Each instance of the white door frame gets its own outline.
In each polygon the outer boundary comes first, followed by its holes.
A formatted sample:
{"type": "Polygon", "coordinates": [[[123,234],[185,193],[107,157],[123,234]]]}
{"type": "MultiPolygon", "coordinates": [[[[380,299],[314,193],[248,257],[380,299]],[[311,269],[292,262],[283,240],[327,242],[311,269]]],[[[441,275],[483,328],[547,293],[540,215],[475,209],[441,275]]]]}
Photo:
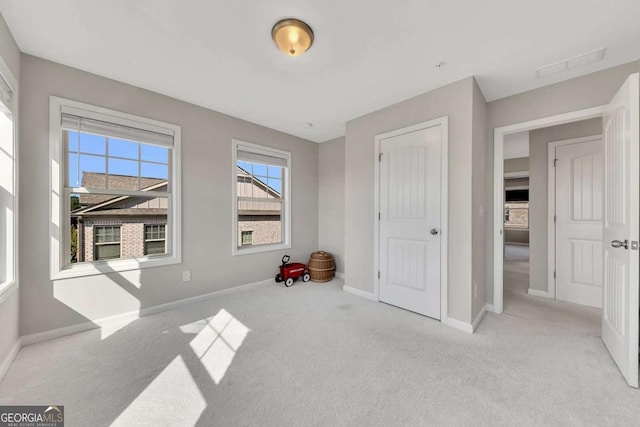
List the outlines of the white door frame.
{"type": "Polygon", "coordinates": [[[441,323],[447,323],[448,319],[448,206],[448,137],[449,131],[447,115],[436,119],[384,133],[375,136],[375,149],[374,166],[375,174],[374,211],[374,299],[379,302],[379,284],[380,280],[378,276],[380,269],[379,241],[380,185],[380,146],[381,140],[441,125],[443,128],[441,146],[441,231],[441,255],[440,259],[441,267],[441,323]]]}
{"type": "Polygon", "coordinates": [[[544,296],[552,299],[556,299],[556,283],[554,275],[556,262],[556,229],[554,221],[555,210],[556,178],[554,164],[556,148],[562,146],[593,141],[599,140],[602,141],[603,136],[600,134],[591,136],[576,138],[565,140],[550,142],[548,146],[548,215],[547,219],[548,231],[548,289],[546,293],[540,291],[536,291],[536,296],[544,296]]]}
{"type": "Polygon", "coordinates": [[[493,299],[493,308],[495,313],[503,313],[503,253],[504,237],[503,233],[504,179],[504,137],[509,134],[532,130],[574,122],[603,116],[608,106],[602,105],[595,107],[551,116],[496,128],[494,130],[494,188],[493,231],[494,236],[493,265],[494,294],[493,299]]]}

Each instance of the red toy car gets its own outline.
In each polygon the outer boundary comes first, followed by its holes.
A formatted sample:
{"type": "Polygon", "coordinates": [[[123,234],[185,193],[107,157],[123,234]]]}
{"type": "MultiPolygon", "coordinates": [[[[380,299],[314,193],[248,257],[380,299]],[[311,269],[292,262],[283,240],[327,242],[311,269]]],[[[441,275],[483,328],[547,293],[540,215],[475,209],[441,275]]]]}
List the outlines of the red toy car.
{"type": "Polygon", "coordinates": [[[286,287],[290,287],[294,282],[296,278],[302,277],[303,282],[308,282],[310,279],[310,275],[306,268],[306,265],[302,263],[288,263],[290,259],[289,255],[284,255],[282,259],[282,265],[279,267],[280,271],[276,276],[275,279],[276,282],[280,282],[284,281],[286,287]]]}

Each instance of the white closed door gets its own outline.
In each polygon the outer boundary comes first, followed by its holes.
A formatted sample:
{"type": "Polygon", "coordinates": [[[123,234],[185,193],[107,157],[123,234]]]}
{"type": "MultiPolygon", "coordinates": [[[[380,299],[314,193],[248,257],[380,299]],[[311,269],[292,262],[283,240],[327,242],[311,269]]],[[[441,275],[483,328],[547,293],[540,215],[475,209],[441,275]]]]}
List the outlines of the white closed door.
{"type": "Polygon", "coordinates": [[[441,209],[441,155],[443,126],[439,125],[381,140],[380,177],[380,210],[379,223],[380,259],[379,300],[387,303],[440,320],[440,309],[441,209]]]}
{"type": "Polygon", "coordinates": [[[559,146],[555,148],[556,199],[556,299],[600,308],[602,304],[603,262],[602,236],[603,232],[603,169],[602,139],[598,137],[594,140],[559,146]]]}
{"type": "Polygon", "coordinates": [[[605,168],[605,208],[603,241],[604,253],[604,281],[602,327],[602,339],[629,385],[638,388],[639,278],[639,254],[638,249],[640,213],[639,202],[639,182],[640,108],[639,75],[634,73],[627,80],[610,103],[608,111],[604,118],[605,168]]]}

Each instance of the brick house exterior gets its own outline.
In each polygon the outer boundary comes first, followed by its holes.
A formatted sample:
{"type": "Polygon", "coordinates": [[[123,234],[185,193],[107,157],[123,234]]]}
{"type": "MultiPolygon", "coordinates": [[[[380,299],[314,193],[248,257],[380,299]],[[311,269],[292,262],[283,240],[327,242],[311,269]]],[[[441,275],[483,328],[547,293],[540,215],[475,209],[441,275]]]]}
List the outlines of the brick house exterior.
{"type": "MultiPolygon", "coordinates": [[[[254,245],[278,242],[282,241],[281,219],[280,202],[272,202],[238,201],[238,235],[237,240],[239,245],[243,246],[243,233],[251,233],[251,244],[254,245]]],[[[281,194],[244,170],[238,166],[237,171],[237,193],[238,197],[252,197],[260,199],[280,199],[281,194]]]]}
{"type": "MultiPolygon", "coordinates": [[[[71,212],[72,233],[76,233],[77,248],[72,248],[72,262],[89,262],[114,258],[137,258],[149,255],[167,254],[166,244],[169,230],[167,228],[168,199],[163,197],[151,198],[89,194],[79,194],[78,199],[78,207],[71,212]]],[[[242,201],[238,207],[238,245],[254,245],[281,241],[281,216],[278,203],[259,203],[242,201]]],[[[109,175],[108,189],[140,191],[167,192],[167,180],[151,178],[141,178],[117,175],[109,175]]],[[[237,182],[239,195],[251,195],[262,198],[279,198],[281,195],[238,167],[237,182]]],[[[82,187],[97,189],[108,187],[103,173],[83,172],[82,187]]]]}

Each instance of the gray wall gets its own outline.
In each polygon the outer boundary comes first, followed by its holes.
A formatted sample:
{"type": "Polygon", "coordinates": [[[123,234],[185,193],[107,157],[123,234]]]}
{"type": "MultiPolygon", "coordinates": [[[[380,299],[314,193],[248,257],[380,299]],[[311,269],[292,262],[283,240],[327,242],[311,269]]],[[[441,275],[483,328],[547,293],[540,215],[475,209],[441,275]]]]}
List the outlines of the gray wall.
{"type": "Polygon", "coordinates": [[[2,15],[0,13],[0,55],[13,74],[14,78],[19,79],[20,69],[20,59],[21,53],[2,15]]]}
{"type": "MultiPolygon", "coordinates": [[[[0,367],[5,362],[11,351],[19,339],[19,293],[15,287],[5,290],[3,294],[0,294],[0,367]]],[[[20,53],[16,44],[1,14],[0,17],[0,56],[7,65],[16,80],[20,78],[20,53]]]]}
{"type": "Polygon", "coordinates": [[[504,170],[503,168],[504,173],[515,172],[522,172],[529,171],[529,157],[520,157],[522,158],[505,159],[504,162],[504,170]]]}
{"type": "Polygon", "coordinates": [[[286,252],[295,260],[305,261],[318,246],[318,145],[314,143],[164,96],[24,54],[22,58],[21,148],[22,160],[20,174],[22,190],[20,207],[21,255],[24,261],[21,270],[21,333],[25,335],[86,322],[101,318],[274,277],[282,255],[286,252]],[[51,282],[48,276],[49,255],[48,244],[48,195],[49,95],[55,95],[180,125],[182,129],[182,218],[183,264],[51,282]],[[231,175],[231,138],[277,147],[292,152],[292,250],[237,256],[231,256],[231,189],[234,181],[231,175]],[[182,270],[192,270],[192,282],[181,282],[182,270]]]}
{"type": "Polygon", "coordinates": [[[512,244],[529,245],[530,240],[528,235],[530,235],[529,230],[524,230],[512,228],[510,229],[505,229],[504,233],[505,237],[504,241],[506,245],[507,244],[512,244]]]}
{"type": "Polygon", "coordinates": [[[319,241],[319,248],[332,253],[335,259],[337,272],[344,273],[345,232],[345,137],[330,140],[319,145],[319,213],[318,217],[319,241]]]}
{"type": "MultiPolygon", "coordinates": [[[[494,101],[488,103],[488,140],[486,165],[485,190],[487,194],[487,216],[493,218],[493,133],[495,128],[559,114],[607,104],[628,76],[633,73],[640,71],[640,60],[630,63],[537,89],[494,101]]],[[[487,258],[487,283],[492,285],[487,287],[487,297],[489,302],[493,302],[493,224],[489,222],[488,226],[487,253],[491,255],[487,258]]]]}
{"type": "Polygon", "coordinates": [[[589,120],[536,130],[530,132],[530,218],[530,276],[529,285],[533,290],[548,291],[548,278],[547,274],[548,262],[548,146],[551,142],[602,134],[602,118],[597,118],[589,120]]]}
{"type": "Polygon", "coordinates": [[[484,190],[487,137],[487,103],[474,78],[473,83],[472,137],[472,231],[472,281],[473,285],[472,292],[472,320],[476,318],[486,303],[486,251],[484,250],[486,238],[486,232],[489,218],[485,216],[486,194],[484,190]]]}
{"type": "Polygon", "coordinates": [[[346,126],[345,211],[345,266],[346,282],[349,286],[367,292],[373,292],[374,276],[374,195],[375,147],[374,140],[376,135],[444,116],[449,116],[449,251],[448,255],[449,317],[465,322],[471,322],[472,246],[468,244],[472,231],[472,174],[459,172],[472,170],[472,118],[474,78],[468,78],[349,121],[346,126]]]}

